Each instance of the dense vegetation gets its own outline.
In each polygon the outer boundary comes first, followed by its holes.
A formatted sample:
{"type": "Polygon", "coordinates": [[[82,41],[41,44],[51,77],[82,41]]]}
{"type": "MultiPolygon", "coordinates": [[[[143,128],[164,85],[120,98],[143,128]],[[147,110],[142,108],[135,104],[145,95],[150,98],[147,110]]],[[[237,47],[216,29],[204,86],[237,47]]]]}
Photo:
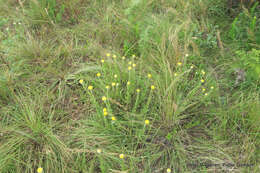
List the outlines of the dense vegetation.
{"type": "Polygon", "coordinates": [[[246,172],[255,173],[260,172],[260,91],[260,10],[259,3],[241,4],[235,1],[230,5],[224,0],[84,0],[0,0],[0,173],[43,173],[92,173],[103,172],[125,173],[216,172],[246,172]]]}

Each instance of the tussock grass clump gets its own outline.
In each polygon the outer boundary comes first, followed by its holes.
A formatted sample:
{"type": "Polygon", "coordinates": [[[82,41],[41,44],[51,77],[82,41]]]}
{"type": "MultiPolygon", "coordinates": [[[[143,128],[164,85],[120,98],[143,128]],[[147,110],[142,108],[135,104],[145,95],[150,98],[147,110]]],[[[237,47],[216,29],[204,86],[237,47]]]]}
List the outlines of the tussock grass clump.
{"type": "Polygon", "coordinates": [[[258,81],[259,77],[258,10],[258,3],[254,4],[249,10],[245,8],[232,18],[228,12],[225,1],[198,0],[174,0],[170,1],[154,0],[111,1],[107,0],[85,1],[77,0],[73,1],[47,0],[6,1],[0,0],[0,75],[0,173],[15,172],[41,173],[56,172],[68,173],[91,172],[146,172],[160,173],[183,172],[259,172],[259,90],[258,81]],[[243,77],[239,76],[237,72],[243,72],[243,77]]]}

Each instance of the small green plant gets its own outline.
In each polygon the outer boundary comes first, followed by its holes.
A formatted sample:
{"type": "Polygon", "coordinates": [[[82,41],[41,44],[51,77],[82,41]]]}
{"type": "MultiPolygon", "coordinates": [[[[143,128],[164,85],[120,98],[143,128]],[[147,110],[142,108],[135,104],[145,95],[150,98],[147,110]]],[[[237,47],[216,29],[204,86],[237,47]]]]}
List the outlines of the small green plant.
{"type": "Polygon", "coordinates": [[[231,27],[228,33],[229,38],[234,41],[239,42],[240,42],[241,46],[247,48],[253,47],[258,44],[260,44],[260,26],[259,28],[260,20],[259,21],[260,14],[256,9],[258,5],[258,2],[256,2],[251,8],[250,10],[244,9],[233,21],[231,25],[231,27]]]}
{"type": "Polygon", "coordinates": [[[30,3],[30,9],[28,12],[28,14],[32,19],[34,23],[41,23],[41,22],[45,23],[45,22],[54,24],[55,23],[60,23],[62,20],[62,16],[64,12],[65,8],[64,4],[57,4],[56,0],[31,0],[30,3]]]}
{"type": "Polygon", "coordinates": [[[246,70],[246,74],[247,78],[248,79],[254,82],[259,82],[260,80],[260,50],[252,49],[252,50],[247,52],[243,50],[239,51],[236,51],[236,55],[238,59],[238,64],[239,68],[246,70]]]}

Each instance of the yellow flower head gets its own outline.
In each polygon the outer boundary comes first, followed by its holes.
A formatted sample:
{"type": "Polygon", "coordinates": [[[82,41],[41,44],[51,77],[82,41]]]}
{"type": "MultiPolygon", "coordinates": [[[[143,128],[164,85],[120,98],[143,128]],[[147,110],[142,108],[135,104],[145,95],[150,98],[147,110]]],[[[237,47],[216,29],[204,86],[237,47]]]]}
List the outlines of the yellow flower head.
{"type": "Polygon", "coordinates": [[[107,108],[103,108],[103,112],[107,112],[107,108]]]}
{"type": "Polygon", "coordinates": [[[120,154],[119,157],[121,159],[123,159],[124,158],[124,154],[120,154]]]}
{"type": "Polygon", "coordinates": [[[130,66],[129,65],[128,70],[131,70],[133,68],[130,66]]]}
{"type": "Polygon", "coordinates": [[[140,89],[136,89],[136,92],[139,93],[140,91],[140,89]]]}
{"type": "Polygon", "coordinates": [[[200,72],[204,75],[205,75],[205,71],[203,70],[200,72]]]}
{"type": "Polygon", "coordinates": [[[122,59],[125,60],[125,56],[123,56],[122,59]]]}
{"type": "Polygon", "coordinates": [[[145,120],[145,125],[149,125],[150,121],[149,123],[149,120],[145,120]]]}
{"type": "Polygon", "coordinates": [[[111,87],[107,85],[105,88],[108,89],[111,87]]]}
{"type": "Polygon", "coordinates": [[[104,63],[104,59],[101,59],[101,63],[104,63]]]}
{"type": "Polygon", "coordinates": [[[155,86],[153,85],[151,85],[151,89],[154,90],[155,88],[155,86]]]}
{"type": "Polygon", "coordinates": [[[37,173],[42,173],[43,172],[43,168],[41,167],[40,166],[37,170],[37,173]]]}
{"type": "Polygon", "coordinates": [[[189,67],[192,69],[195,67],[192,65],[189,67]]]}
{"type": "Polygon", "coordinates": [[[147,77],[150,78],[153,76],[151,74],[147,74],[147,77]]]}
{"type": "Polygon", "coordinates": [[[188,57],[189,55],[190,54],[185,54],[185,57],[188,57]]]}
{"type": "Polygon", "coordinates": [[[117,84],[114,82],[113,81],[111,85],[114,86],[117,84]]]}
{"type": "Polygon", "coordinates": [[[115,121],[116,119],[115,115],[114,117],[113,115],[111,118],[112,121],[115,121]]]}
{"type": "Polygon", "coordinates": [[[178,62],[177,65],[180,66],[183,64],[180,62],[178,62]]]}
{"type": "Polygon", "coordinates": [[[136,67],[136,64],[131,65],[134,67],[136,67]]]}
{"type": "Polygon", "coordinates": [[[204,88],[202,88],[202,90],[204,93],[206,89],[204,88]]]}
{"type": "Polygon", "coordinates": [[[119,83],[116,83],[116,86],[119,86],[119,83]]]}
{"type": "Polygon", "coordinates": [[[102,76],[100,75],[102,74],[98,72],[96,75],[98,77],[102,76]]]}
{"type": "Polygon", "coordinates": [[[101,149],[97,149],[97,153],[99,154],[103,151],[101,149]]]}
{"type": "Polygon", "coordinates": [[[106,116],[108,115],[108,112],[104,111],[106,112],[103,112],[103,115],[106,116]]]}
{"type": "Polygon", "coordinates": [[[90,85],[89,87],[88,85],[88,90],[92,90],[93,88],[94,87],[90,85]]]}
{"type": "Polygon", "coordinates": [[[212,89],[214,89],[214,86],[209,87],[212,89]]]}
{"type": "Polygon", "coordinates": [[[209,95],[207,94],[209,93],[205,93],[205,96],[209,95]]]}
{"type": "Polygon", "coordinates": [[[107,99],[104,95],[102,98],[102,101],[106,101],[107,99]]]}
{"type": "Polygon", "coordinates": [[[171,173],[171,169],[169,167],[167,170],[167,173],[171,173]]]}
{"type": "Polygon", "coordinates": [[[201,83],[204,83],[206,81],[203,79],[201,79],[201,83]]]}
{"type": "Polygon", "coordinates": [[[174,76],[177,76],[179,74],[175,73],[174,72],[174,76]]]}
{"type": "Polygon", "coordinates": [[[115,74],[114,77],[115,78],[119,77],[115,74]]]}
{"type": "Polygon", "coordinates": [[[132,63],[132,61],[129,61],[128,64],[131,65],[132,63]]]}
{"type": "Polygon", "coordinates": [[[107,53],[106,56],[109,57],[110,57],[110,53],[107,53]]]}
{"type": "Polygon", "coordinates": [[[129,81],[128,80],[127,85],[130,85],[131,82],[129,81]]]}
{"type": "Polygon", "coordinates": [[[116,58],[118,56],[114,55],[113,54],[113,58],[116,58]]]}
{"type": "Polygon", "coordinates": [[[134,54],[133,53],[132,58],[135,58],[137,56],[134,54]]]}
{"type": "Polygon", "coordinates": [[[79,82],[81,84],[83,84],[84,80],[82,79],[80,79],[79,82]]]}

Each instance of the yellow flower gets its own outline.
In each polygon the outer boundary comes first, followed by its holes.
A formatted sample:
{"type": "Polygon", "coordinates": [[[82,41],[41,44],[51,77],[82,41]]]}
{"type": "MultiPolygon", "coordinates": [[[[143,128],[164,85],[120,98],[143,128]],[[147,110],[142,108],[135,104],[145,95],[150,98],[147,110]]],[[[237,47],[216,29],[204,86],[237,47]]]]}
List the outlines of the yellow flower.
{"type": "Polygon", "coordinates": [[[185,54],[186,57],[190,56],[188,55],[190,54],[185,54]]]}
{"type": "Polygon", "coordinates": [[[136,67],[136,64],[131,65],[134,67],[136,67]]]}
{"type": "Polygon", "coordinates": [[[131,65],[132,63],[132,61],[129,61],[128,64],[131,65]]]}
{"type": "Polygon", "coordinates": [[[125,56],[123,56],[122,59],[125,60],[125,56]]]}
{"type": "Polygon", "coordinates": [[[203,70],[200,72],[204,75],[205,75],[205,71],[203,70]]]}
{"type": "Polygon", "coordinates": [[[204,83],[205,82],[204,79],[201,79],[201,83],[204,83]]]}
{"type": "Polygon", "coordinates": [[[180,66],[183,64],[180,62],[177,63],[179,67],[180,66]]]}
{"type": "Polygon", "coordinates": [[[174,72],[174,76],[177,76],[179,74],[175,73],[174,72]]]}
{"type": "Polygon", "coordinates": [[[134,58],[137,56],[134,54],[131,56],[134,58]]]}
{"type": "Polygon", "coordinates": [[[128,80],[127,85],[130,85],[131,82],[129,81],[128,80]]]}
{"type": "Polygon", "coordinates": [[[207,94],[209,93],[205,93],[205,96],[209,95],[207,94]]]}
{"type": "Polygon", "coordinates": [[[119,86],[119,83],[116,83],[116,86],[119,86]]]}
{"type": "Polygon", "coordinates": [[[151,85],[151,89],[154,90],[155,88],[155,86],[153,85],[151,85]]]}
{"type": "Polygon", "coordinates": [[[97,153],[99,154],[103,151],[101,149],[97,149],[97,153]]]}
{"type": "Polygon", "coordinates": [[[101,76],[101,73],[97,73],[96,76],[99,77],[101,76]]]}
{"type": "Polygon", "coordinates": [[[103,108],[103,112],[107,112],[107,108],[103,108]]]}
{"type": "Polygon", "coordinates": [[[104,59],[101,59],[101,63],[104,63],[104,59]]]}
{"type": "Polygon", "coordinates": [[[149,123],[149,120],[145,120],[145,125],[149,125],[150,121],[149,123]]]}
{"type": "Polygon", "coordinates": [[[94,87],[90,85],[89,87],[88,85],[88,90],[92,90],[93,88],[94,87]]]}
{"type": "Polygon", "coordinates": [[[114,55],[113,54],[113,58],[116,58],[118,56],[114,55]]]}
{"type": "Polygon", "coordinates": [[[129,65],[128,70],[131,70],[133,68],[130,66],[129,65]]]}
{"type": "Polygon", "coordinates": [[[136,92],[139,93],[140,91],[140,89],[136,89],[136,92]]]}
{"type": "Polygon", "coordinates": [[[147,77],[150,78],[153,76],[151,74],[147,74],[147,77]]]}
{"type": "Polygon", "coordinates": [[[79,82],[81,84],[83,84],[84,80],[82,79],[80,79],[79,82]]]}
{"type": "Polygon", "coordinates": [[[43,172],[43,168],[41,167],[40,166],[37,170],[37,173],[42,173],[43,172]]]}
{"type": "Polygon", "coordinates": [[[204,88],[202,88],[202,90],[204,93],[206,89],[204,88]]]}
{"type": "Polygon", "coordinates": [[[113,81],[111,85],[114,86],[117,84],[114,82],[113,81]]]}
{"type": "Polygon", "coordinates": [[[214,89],[214,86],[211,86],[211,89],[214,89]]]}
{"type": "Polygon", "coordinates": [[[114,117],[113,115],[111,118],[112,121],[115,121],[116,119],[115,115],[114,117]]]}
{"type": "Polygon", "coordinates": [[[119,157],[121,159],[123,159],[124,158],[124,154],[120,154],[119,157]]]}
{"type": "Polygon", "coordinates": [[[110,57],[110,53],[107,53],[106,56],[109,57],[110,57]]]}
{"type": "Polygon", "coordinates": [[[114,77],[115,78],[119,77],[115,74],[114,77]]]}
{"type": "Polygon", "coordinates": [[[102,101],[106,101],[107,99],[104,95],[102,98],[102,101]]]}
{"type": "Polygon", "coordinates": [[[167,170],[167,173],[171,173],[171,169],[169,167],[167,170]]]}
{"type": "Polygon", "coordinates": [[[104,111],[106,112],[103,112],[103,115],[106,116],[108,115],[108,112],[104,111]]]}
{"type": "Polygon", "coordinates": [[[111,87],[107,85],[105,88],[108,89],[111,87]]]}
{"type": "Polygon", "coordinates": [[[195,67],[192,65],[189,67],[192,69],[195,67]]]}

